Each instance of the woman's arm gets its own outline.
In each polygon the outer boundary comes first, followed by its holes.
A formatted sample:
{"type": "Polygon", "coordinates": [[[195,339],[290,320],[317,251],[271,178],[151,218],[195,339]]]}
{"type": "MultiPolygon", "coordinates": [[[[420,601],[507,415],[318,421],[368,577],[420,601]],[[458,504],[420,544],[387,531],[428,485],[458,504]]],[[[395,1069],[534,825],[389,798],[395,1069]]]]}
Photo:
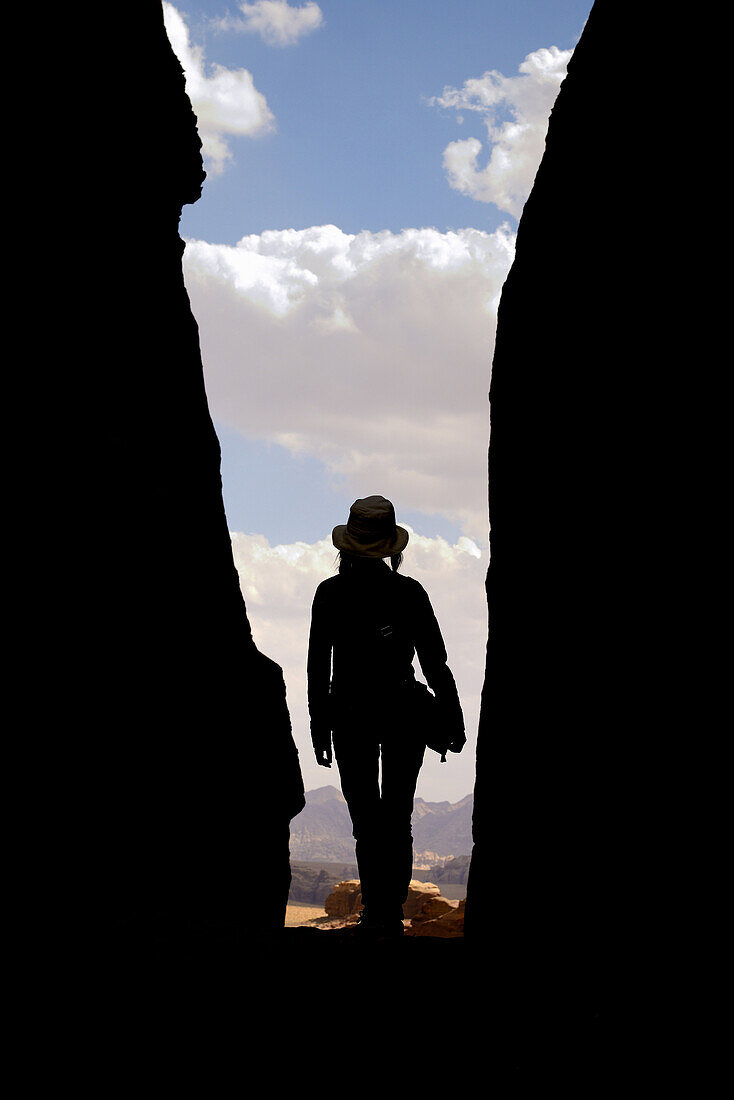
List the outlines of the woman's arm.
{"type": "Polygon", "coordinates": [[[329,689],[331,674],[331,661],[332,639],[327,610],[328,602],[322,584],[317,589],[313,600],[307,664],[308,701],[312,742],[317,761],[321,766],[330,767],[332,759],[329,701],[329,689]]]}

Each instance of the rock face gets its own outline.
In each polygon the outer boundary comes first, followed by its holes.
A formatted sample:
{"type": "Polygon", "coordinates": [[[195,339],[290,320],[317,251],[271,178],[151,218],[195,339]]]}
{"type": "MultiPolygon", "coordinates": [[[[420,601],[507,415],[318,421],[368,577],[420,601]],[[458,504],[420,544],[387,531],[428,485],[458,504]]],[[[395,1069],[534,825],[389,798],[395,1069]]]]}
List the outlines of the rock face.
{"type": "Polygon", "coordinates": [[[692,326],[685,310],[674,324],[665,312],[677,296],[672,275],[676,267],[666,201],[674,182],[657,95],[644,66],[669,31],[667,22],[628,3],[595,2],[552,112],[543,159],[520,221],[515,260],[502,291],[490,391],[489,506],[491,553],[488,575],[489,636],[477,755],[473,851],[466,906],[466,943],[504,945],[497,961],[507,972],[520,965],[533,977],[561,968],[566,989],[577,982],[601,987],[631,943],[630,913],[648,893],[643,867],[655,802],[662,789],[653,765],[670,759],[668,742],[686,723],[692,639],[701,637],[676,619],[690,614],[673,595],[683,581],[668,543],[692,473],[677,457],[685,447],[686,356],[692,348],[692,326]],[[622,240],[629,224],[640,229],[633,258],[622,240]],[[659,121],[644,133],[632,121],[645,115],[659,121]],[[621,44],[630,45],[624,72],[618,66],[621,44]],[[647,197],[642,211],[637,186],[644,179],[647,197]],[[673,688],[675,669],[683,688],[673,688]]]}
{"type": "Polygon", "coordinates": [[[244,834],[257,828],[262,864],[271,866],[270,894],[288,892],[287,822],[303,807],[303,789],[280,669],[254,646],[233,557],[222,498],[219,446],[208,408],[197,330],[183,280],[179,218],[183,204],[197,201],[204,177],[196,125],[181,70],[164,30],[160,3],[128,4],[118,21],[104,8],[97,13],[93,50],[66,37],[68,70],[95,88],[90,126],[95,148],[89,164],[67,161],[63,172],[76,182],[65,194],[65,212],[88,268],[84,280],[61,279],[51,305],[64,315],[51,330],[67,336],[70,368],[56,371],[65,391],[56,413],[64,435],[54,475],[60,484],[66,536],[62,553],[63,602],[55,611],[47,640],[59,686],[46,683],[57,708],[74,715],[75,736],[65,751],[65,820],[78,813],[80,864],[94,871],[95,909],[117,917],[165,911],[223,916],[246,912],[239,866],[244,834]],[[254,759],[264,754],[282,779],[274,799],[243,808],[242,794],[254,759]]]}

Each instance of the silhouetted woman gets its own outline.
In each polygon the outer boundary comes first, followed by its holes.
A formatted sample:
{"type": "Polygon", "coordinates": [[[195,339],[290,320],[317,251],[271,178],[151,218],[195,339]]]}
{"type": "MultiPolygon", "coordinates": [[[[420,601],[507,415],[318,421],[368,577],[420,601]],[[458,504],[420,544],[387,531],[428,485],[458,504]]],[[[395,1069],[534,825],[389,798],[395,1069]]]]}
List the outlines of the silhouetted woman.
{"type": "Polygon", "coordinates": [[[462,711],[440,630],[425,590],[417,581],[398,573],[409,532],[396,525],[393,504],[382,496],[371,496],[353,503],[347,524],[335,527],[331,537],[340,554],[339,573],[318,585],[313,602],[308,659],[308,694],[312,740],[318,764],[331,767],[333,748],[353,826],[363,905],[359,927],[384,934],[403,934],[403,909],[412,873],[413,849],[411,822],[415,789],[426,745],[416,705],[413,657],[417,653],[421,669],[441,708],[445,747],[459,753],[465,741],[462,711]]]}

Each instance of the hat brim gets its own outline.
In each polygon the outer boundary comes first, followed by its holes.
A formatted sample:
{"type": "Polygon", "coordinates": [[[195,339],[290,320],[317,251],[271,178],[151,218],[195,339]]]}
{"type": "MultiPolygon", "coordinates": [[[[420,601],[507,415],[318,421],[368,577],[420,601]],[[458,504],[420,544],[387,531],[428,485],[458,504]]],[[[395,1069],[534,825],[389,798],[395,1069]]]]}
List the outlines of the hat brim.
{"type": "Polygon", "coordinates": [[[378,558],[391,557],[402,552],[409,540],[409,532],[405,529],[396,525],[394,538],[390,540],[380,540],[370,543],[361,542],[352,538],[347,529],[347,525],[337,525],[332,532],[332,543],[338,549],[361,557],[378,558]]]}

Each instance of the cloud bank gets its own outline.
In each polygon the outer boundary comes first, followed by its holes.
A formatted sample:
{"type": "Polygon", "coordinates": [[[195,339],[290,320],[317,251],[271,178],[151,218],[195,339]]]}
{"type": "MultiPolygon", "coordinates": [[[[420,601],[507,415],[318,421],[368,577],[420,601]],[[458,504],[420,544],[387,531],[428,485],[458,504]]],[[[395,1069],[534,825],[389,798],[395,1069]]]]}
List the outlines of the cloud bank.
{"type": "Polygon", "coordinates": [[[323,16],[318,4],[311,0],[301,7],[293,7],[284,0],[255,0],[254,4],[246,2],[238,4],[242,17],[224,17],[216,21],[216,25],[222,30],[243,33],[257,33],[269,45],[284,47],[294,44],[304,36],[316,30],[323,23],[323,16]]]}
{"type": "MultiPolygon", "coordinates": [[[[452,142],[444,150],[443,163],[450,186],[478,201],[495,204],[499,209],[518,218],[529,193],[542,156],[550,111],[564,77],[572,51],[552,47],[530,53],[519,67],[519,76],[507,77],[495,70],[485,72],[482,77],[467,80],[461,89],[446,87],[441,95],[428,100],[431,105],[479,114],[486,128],[490,151],[483,168],[478,161],[485,147],[475,136],[452,142]]],[[[464,123],[464,116],[460,113],[459,121],[464,123]]]]}
{"type": "MultiPolygon", "coordinates": [[[[313,544],[303,542],[273,546],[261,535],[231,534],[233,552],[256,645],[283,667],[290,713],[307,789],[338,781],[338,775],[317,767],[311,750],[306,693],[306,662],[311,605],[317,584],[335,572],[335,550],[329,538],[313,544]]],[[[421,582],[427,590],[438,619],[461,698],[469,742],[460,756],[449,755],[450,765],[439,763],[436,754],[427,753],[417,793],[428,800],[460,799],[474,788],[474,759],[487,630],[485,601],[481,598],[488,557],[470,539],[460,538],[454,546],[442,539],[422,537],[411,531],[403,571],[421,582]]],[[[419,664],[416,660],[416,674],[423,679],[419,664]]]]}
{"type": "Polygon", "coordinates": [[[183,68],[186,82],[186,90],[197,118],[199,135],[202,141],[202,152],[207,172],[214,175],[221,173],[232,158],[232,153],[227,141],[230,136],[258,136],[274,129],[275,121],[264,96],[256,90],[251,73],[245,69],[232,70],[218,65],[212,66],[208,76],[203,50],[191,44],[187,26],[182,16],[172,4],[163,2],[165,27],[172,47],[183,68]]]}
{"type": "Polygon", "coordinates": [[[445,516],[482,545],[488,540],[486,469],[489,424],[488,389],[499,293],[513,257],[514,236],[506,226],[492,233],[471,229],[442,233],[430,228],[347,234],[332,225],[299,230],[282,230],[244,237],[235,247],[188,240],[184,256],[185,279],[199,328],[209,403],[215,420],[252,438],[266,439],[321,460],[339,487],[357,497],[376,491],[393,498],[400,508],[445,516]]]}

